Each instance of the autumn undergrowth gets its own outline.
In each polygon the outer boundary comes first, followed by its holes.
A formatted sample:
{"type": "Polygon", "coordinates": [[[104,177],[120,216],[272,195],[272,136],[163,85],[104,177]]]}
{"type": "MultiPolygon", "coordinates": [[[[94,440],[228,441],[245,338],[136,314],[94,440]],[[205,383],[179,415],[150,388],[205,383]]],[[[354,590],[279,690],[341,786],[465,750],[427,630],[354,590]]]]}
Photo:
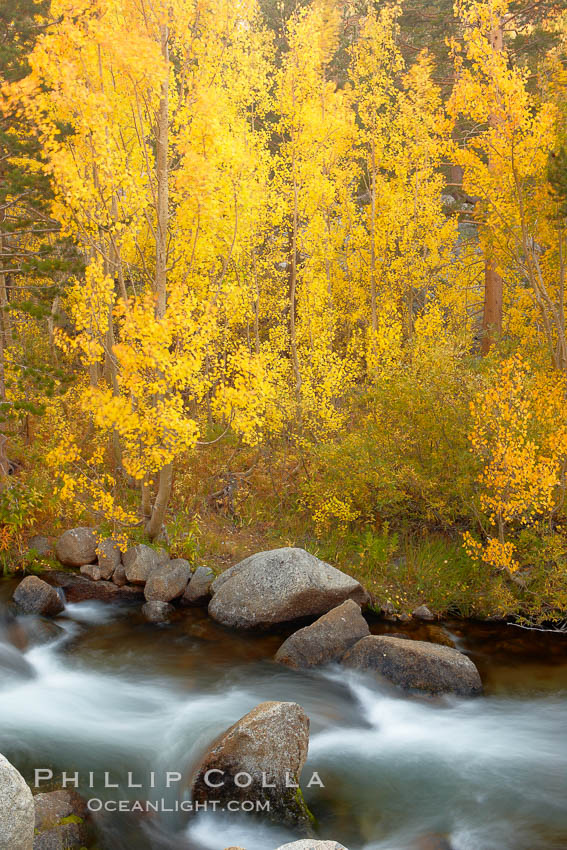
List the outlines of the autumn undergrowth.
{"type": "MultiPolygon", "coordinates": [[[[211,444],[180,458],[162,539],[149,542],[142,522],[123,530],[127,542],[167,546],[172,555],[211,566],[217,573],[252,553],[281,546],[300,546],[359,579],[372,594],[375,609],[388,605],[401,614],[426,603],[439,616],[488,617],[524,616],[538,621],[560,619],[567,608],[567,542],[558,507],[551,516],[509,515],[505,539],[513,544],[517,568],[514,574],[469,550],[465,534],[481,542],[496,532],[482,504],[483,493],[503,499],[492,478],[483,477],[483,459],[495,457],[495,439],[479,455],[468,438],[472,427],[471,404],[486,379],[470,369],[449,371],[441,360],[438,370],[428,369],[429,378],[417,387],[407,374],[392,377],[379,390],[352,399],[353,416],[344,431],[325,441],[271,440],[259,446],[246,446],[231,432],[216,444],[217,428],[204,435],[211,444]]],[[[52,566],[27,549],[27,538],[41,532],[54,539],[65,529],[82,523],[96,526],[103,537],[117,534],[116,527],[89,509],[89,504],[59,502],[43,460],[49,429],[43,424],[34,443],[15,442],[20,469],[0,498],[2,532],[0,570],[29,572],[52,566]]],[[[529,504],[531,479],[504,494],[515,506],[529,504]]],[[[513,458],[521,433],[515,421],[513,435],[501,430],[495,436],[513,458]]],[[[134,512],[140,491],[122,479],[119,499],[134,512]]],[[[505,403],[515,403],[506,383],[505,403]]],[[[537,479],[538,465],[535,461],[529,475],[537,479]]],[[[497,379],[491,379],[495,398],[499,387],[497,379]]],[[[530,437],[540,437],[530,426],[530,437]]]]}

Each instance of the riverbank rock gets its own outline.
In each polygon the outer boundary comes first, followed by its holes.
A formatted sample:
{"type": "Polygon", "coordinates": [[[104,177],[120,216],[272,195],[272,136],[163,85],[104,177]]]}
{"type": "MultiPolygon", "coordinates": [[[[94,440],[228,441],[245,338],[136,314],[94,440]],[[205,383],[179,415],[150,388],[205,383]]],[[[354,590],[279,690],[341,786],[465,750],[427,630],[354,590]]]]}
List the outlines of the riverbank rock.
{"type": "Polygon", "coordinates": [[[125,569],[125,573],[127,581],[133,584],[144,585],[148,579],[152,571],[163,565],[165,560],[162,553],[144,544],[138,544],[128,549],[124,554],[122,559],[125,569]]]}
{"type": "Polygon", "coordinates": [[[426,622],[435,620],[435,616],[426,605],[421,605],[412,612],[412,617],[415,619],[426,622]]]}
{"type": "Polygon", "coordinates": [[[175,611],[174,607],[168,603],[157,600],[153,600],[145,603],[142,607],[142,613],[148,622],[157,624],[162,623],[168,623],[175,611]]]}
{"type": "Polygon", "coordinates": [[[80,568],[80,573],[93,581],[100,581],[102,577],[100,568],[99,568],[98,564],[90,564],[84,565],[80,568]]]}
{"type": "Polygon", "coordinates": [[[112,576],[112,581],[116,586],[121,587],[127,584],[125,569],[124,565],[121,562],[115,569],[112,576]]]}
{"type": "Polygon", "coordinates": [[[97,549],[97,560],[101,575],[102,580],[109,580],[113,575],[115,571],[122,564],[120,548],[110,537],[99,542],[97,549]]]}
{"type": "Polygon", "coordinates": [[[390,622],[398,622],[399,615],[396,611],[395,606],[390,602],[385,602],[380,605],[380,611],[382,618],[390,622]]]}
{"type": "Polygon", "coordinates": [[[370,633],[368,625],[357,603],[349,599],[318,619],[312,624],[295,632],[284,642],[276,654],[275,661],[294,668],[304,668],[317,666],[339,660],[349,648],[370,633]]]}
{"type": "Polygon", "coordinates": [[[290,844],[283,844],[276,850],[347,850],[347,848],[335,841],[318,841],[314,839],[308,838],[301,841],[294,841],[290,844]]]}
{"type": "Polygon", "coordinates": [[[77,792],[64,790],[37,794],[33,799],[35,811],[35,836],[32,850],[79,850],[89,842],[90,831],[87,819],[88,809],[85,801],[77,792]]]}
{"type": "Polygon", "coordinates": [[[28,541],[28,552],[34,551],[39,558],[46,558],[52,555],[52,547],[48,538],[42,535],[33,535],[28,541]]]}
{"type": "Polygon", "coordinates": [[[117,602],[138,601],[143,599],[143,593],[141,588],[137,586],[128,586],[118,587],[115,583],[101,580],[96,582],[85,576],[80,574],[53,570],[44,572],[43,579],[50,584],[63,589],[68,602],[79,602],[93,600],[108,602],[117,602]]]}
{"type": "Polygon", "coordinates": [[[282,548],[253,555],[222,573],[212,584],[213,597],[209,605],[209,614],[216,620],[224,625],[240,629],[265,628],[280,623],[323,614],[350,598],[360,605],[366,604],[368,597],[361,585],[354,579],[300,548],[282,548]]]}
{"type": "Polygon", "coordinates": [[[307,755],[309,739],[309,719],[299,704],[288,702],[264,702],[245,715],[216,740],[198,768],[193,783],[193,799],[197,802],[219,799],[221,807],[231,800],[258,801],[269,805],[269,817],[276,821],[309,829],[313,820],[299,788],[299,780],[307,755]],[[207,771],[221,771],[209,774],[210,782],[221,783],[220,787],[210,787],[206,781],[207,771]]]}
{"type": "Polygon", "coordinates": [[[144,590],[144,594],[147,601],[169,602],[184,595],[191,576],[191,567],[188,561],[181,559],[174,559],[153,570],[148,577],[144,590]]]}
{"type": "Polygon", "coordinates": [[[13,594],[13,600],[23,613],[47,616],[55,616],[64,610],[64,603],[54,587],[36,576],[26,576],[18,585],[13,594]]]}
{"type": "Polygon", "coordinates": [[[382,676],[394,684],[408,690],[416,690],[434,694],[445,694],[450,693],[462,696],[470,696],[482,693],[482,684],[477,668],[469,658],[455,649],[440,645],[421,641],[401,640],[397,637],[372,635],[362,639],[345,654],[342,661],[345,667],[366,671],[372,671],[382,676]]]}
{"type": "Polygon", "coordinates": [[[0,850],[33,850],[34,830],[35,819],[33,797],[29,788],[21,775],[5,757],[0,754],[0,850]]]}
{"type": "Polygon", "coordinates": [[[200,566],[195,570],[183,595],[182,600],[182,605],[204,605],[208,603],[212,594],[211,587],[215,577],[213,570],[208,567],[200,566]]]}
{"type": "Polygon", "coordinates": [[[61,535],[56,544],[56,557],[63,565],[73,567],[78,567],[95,562],[97,558],[97,538],[93,529],[86,527],[79,527],[77,528],[68,530],[61,535]]]}

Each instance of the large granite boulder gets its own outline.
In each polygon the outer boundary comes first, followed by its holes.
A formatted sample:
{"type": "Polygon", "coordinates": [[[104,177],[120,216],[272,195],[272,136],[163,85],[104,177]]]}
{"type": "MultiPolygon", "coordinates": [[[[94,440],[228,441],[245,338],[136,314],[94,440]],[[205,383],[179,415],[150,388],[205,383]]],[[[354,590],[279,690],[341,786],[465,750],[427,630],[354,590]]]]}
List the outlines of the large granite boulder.
{"type": "Polygon", "coordinates": [[[123,556],[123,561],[127,581],[133,584],[140,585],[144,585],[148,579],[151,572],[161,566],[164,562],[164,558],[162,554],[155,549],[144,544],[138,544],[128,549],[123,556]]]}
{"type": "Polygon", "coordinates": [[[352,599],[360,605],[366,604],[368,596],[361,585],[354,579],[300,548],[282,548],[253,555],[221,574],[212,584],[213,597],[209,605],[209,614],[217,621],[228,626],[241,629],[264,628],[280,623],[323,614],[348,599],[352,599]]]}
{"type": "Polygon", "coordinates": [[[144,594],[147,601],[169,602],[183,596],[191,576],[191,567],[188,561],[181,559],[174,559],[153,570],[148,577],[144,590],[144,594]]]}
{"type": "Polygon", "coordinates": [[[470,696],[482,693],[482,684],[478,670],[474,664],[467,656],[452,648],[438,644],[411,640],[402,640],[397,637],[372,635],[362,639],[346,652],[342,660],[346,667],[377,673],[396,685],[408,690],[415,690],[435,694],[455,694],[461,696],[470,696]]]}
{"type": "Polygon", "coordinates": [[[190,605],[195,606],[207,604],[211,597],[212,593],[211,587],[215,577],[213,570],[208,567],[200,566],[194,572],[184,593],[181,601],[183,605],[190,605]]]}
{"type": "Polygon", "coordinates": [[[57,590],[45,581],[35,576],[26,576],[18,585],[13,594],[13,599],[21,612],[28,614],[36,614],[46,616],[55,616],[64,610],[64,603],[57,590]]]}
{"type": "Polygon", "coordinates": [[[294,668],[313,667],[339,660],[349,648],[370,633],[368,625],[357,603],[349,599],[321,617],[312,624],[295,632],[284,642],[276,654],[275,661],[294,668]]]}
{"type": "Polygon", "coordinates": [[[33,850],[79,850],[89,843],[90,835],[90,830],[87,818],[88,814],[87,805],[84,799],[75,791],[67,790],[61,790],[38,794],[33,798],[35,810],[35,834],[33,850]]]}
{"type": "Polygon", "coordinates": [[[269,805],[269,815],[273,820],[309,829],[313,819],[303,799],[299,786],[300,775],[307,756],[309,739],[309,719],[300,705],[289,702],[263,702],[240,719],[215,741],[199,766],[193,782],[193,799],[197,802],[219,800],[221,807],[232,800],[259,802],[269,805]]]}
{"type": "Polygon", "coordinates": [[[121,565],[122,559],[120,548],[116,542],[109,538],[100,541],[98,545],[97,550],[98,565],[102,580],[109,580],[117,568],[121,565]]]}
{"type": "Polygon", "coordinates": [[[33,797],[29,788],[20,773],[0,753],[0,850],[33,850],[35,820],[33,797]]]}
{"type": "Polygon", "coordinates": [[[63,565],[73,567],[78,567],[95,562],[97,557],[97,538],[93,529],[86,527],[80,527],[66,531],[59,539],[56,544],[56,557],[63,565]]]}

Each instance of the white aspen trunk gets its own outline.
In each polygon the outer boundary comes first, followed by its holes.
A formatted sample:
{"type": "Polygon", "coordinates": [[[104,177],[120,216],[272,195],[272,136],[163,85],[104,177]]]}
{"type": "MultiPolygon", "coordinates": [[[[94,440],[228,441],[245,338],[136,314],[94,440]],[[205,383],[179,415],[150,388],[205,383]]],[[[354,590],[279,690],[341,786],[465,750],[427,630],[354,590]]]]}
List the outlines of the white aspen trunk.
{"type": "MultiPolygon", "coordinates": [[[[156,171],[157,193],[156,228],[156,267],[155,276],[156,316],[161,319],[165,316],[167,301],[167,246],[168,224],[169,188],[168,160],[169,130],[168,76],[163,83],[156,125],[156,171]]],[[[159,475],[158,491],[146,527],[146,531],[151,540],[156,539],[162,531],[167,508],[171,494],[173,479],[173,464],[170,462],[161,469],[159,475]]],[[[162,53],[167,69],[169,66],[168,29],[166,24],[161,27],[161,41],[162,53]]],[[[143,510],[147,510],[147,490],[143,487],[143,510]]]]}

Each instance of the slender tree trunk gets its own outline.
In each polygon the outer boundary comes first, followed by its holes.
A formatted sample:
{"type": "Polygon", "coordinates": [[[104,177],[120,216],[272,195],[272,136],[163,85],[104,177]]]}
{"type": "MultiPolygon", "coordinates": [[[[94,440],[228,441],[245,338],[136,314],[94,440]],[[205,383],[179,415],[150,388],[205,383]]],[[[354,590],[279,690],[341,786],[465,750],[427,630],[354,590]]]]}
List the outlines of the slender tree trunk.
{"type": "Polygon", "coordinates": [[[6,400],[5,368],[5,337],[2,329],[0,327],[0,402],[5,402],[6,400]]]}
{"type": "Polygon", "coordinates": [[[567,370],[567,340],[565,322],[565,261],[563,239],[563,230],[559,228],[558,236],[559,256],[559,301],[558,308],[559,322],[556,358],[558,368],[563,371],[567,370]]]}
{"type": "Polygon", "coordinates": [[[376,236],[376,167],[374,141],[372,141],[371,150],[371,211],[370,234],[370,273],[371,295],[371,318],[372,330],[376,332],[377,328],[376,279],[375,234],[376,236]]]}
{"type": "Polygon", "coordinates": [[[254,331],[255,351],[256,355],[260,355],[260,345],[259,322],[260,307],[259,303],[260,299],[256,259],[254,250],[252,256],[253,260],[254,280],[255,287],[254,310],[254,331]]]}
{"type": "Polygon", "coordinates": [[[291,250],[291,266],[289,292],[290,310],[289,314],[290,334],[290,345],[292,362],[295,379],[295,391],[298,407],[300,404],[302,380],[297,347],[296,320],[297,263],[298,239],[298,188],[295,173],[295,161],[293,167],[293,208],[292,227],[291,250]]]}
{"type": "MultiPolygon", "coordinates": [[[[167,270],[168,201],[168,145],[169,127],[168,104],[168,78],[163,83],[158,113],[156,133],[157,164],[157,211],[156,234],[156,260],[155,289],[157,298],[156,311],[157,318],[163,318],[166,310],[167,270]]],[[[162,53],[167,65],[169,60],[168,41],[168,26],[163,26],[161,31],[162,53]]]]}
{"type": "Polygon", "coordinates": [[[146,524],[151,518],[152,511],[151,500],[151,488],[147,480],[147,476],[141,483],[142,511],[142,516],[146,524]]]}
{"type": "Polygon", "coordinates": [[[481,350],[483,354],[487,354],[502,332],[503,312],[503,281],[493,265],[492,261],[487,259],[485,263],[485,275],[484,298],[481,350]]]}
{"type": "MultiPolygon", "coordinates": [[[[12,342],[10,317],[7,309],[8,303],[6,274],[0,271],[0,402],[6,402],[5,359],[5,349],[12,342]]],[[[7,435],[0,432],[0,489],[4,488],[8,481],[9,463],[7,452],[7,435]]],[[[0,230],[0,269],[6,268],[6,261],[4,257],[4,239],[3,234],[0,230]]],[[[1,213],[0,226],[4,225],[5,211],[1,213]]]]}
{"type": "MultiPolygon", "coordinates": [[[[496,340],[501,336],[503,324],[503,281],[498,273],[492,258],[485,256],[485,278],[481,349],[483,356],[488,353],[496,340]]],[[[490,36],[491,47],[494,53],[500,53],[503,49],[503,32],[501,22],[499,18],[493,25],[490,36]]],[[[497,124],[497,118],[493,115],[490,119],[490,125],[494,128],[497,124]]],[[[489,162],[489,169],[493,172],[494,164],[490,157],[489,162]]]]}
{"type": "Polygon", "coordinates": [[[47,320],[48,335],[49,341],[50,352],[53,362],[56,363],[58,359],[57,354],[57,349],[55,343],[55,321],[60,305],[60,297],[57,295],[53,300],[49,316],[47,320]]]}
{"type": "MultiPolygon", "coordinates": [[[[106,362],[108,379],[112,389],[114,397],[118,398],[120,394],[118,381],[117,366],[114,356],[115,335],[114,334],[113,315],[112,304],[109,309],[108,326],[106,344],[106,362]]],[[[122,451],[118,429],[113,428],[112,435],[112,451],[115,469],[121,471],[122,469],[122,451]]]]}
{"type": "Polygon", "coordinates": [[[173,477],[173,463],[170,462],[164,466],[160,472],[158,490],[152,510],[151,517],[146,527],[147,534],[152,540],[158,537],[163,528],[163,524],[172,489],[173,477]]]}
{"type": "MultiPolygon", "coordinates": [[[[5,365],[5,350],[12,342],[12,331],[10,315],[8,311],[7,278],[6,273],[0,270],[0,402],[6,402],[5,365]]],[[[8,461],[6,450],[7,436],[0,434],[0,474],[3,478],[7,475],[8,461]]],[[[0,269],[6,269],[6,262],[4,255],[5,247],[3,234],[0,230],[0,269]]],[[[2,211],[0,221],[0,227],[3,226],[6,212],[2,211]]]]}
{"type": "MultiPolygon", "coordinates": [[[[156,238],[156,270],[155,275],[156,315],[160,320],[165,316],[167,301],[167,250],[169,189],[168,160],[169,130],[168,78],[166,75],[163,84],[157,119],[156,134],[156,171],[157,193],[156,238]]],[[[160,470],[158,490],[146,528],[147,535],[153,540],[161,533],[172,488],[173,476],[173,465],[171,461],[160,470]]],[[[162,54],[168,67],[169,63],[168,28],[165,24],[161,30],[161,40],[162,54]]],[[[142,495],[143,501],[142,509],[148,509],[144,501],[148,497],[144,487],[142,495]]]]}

